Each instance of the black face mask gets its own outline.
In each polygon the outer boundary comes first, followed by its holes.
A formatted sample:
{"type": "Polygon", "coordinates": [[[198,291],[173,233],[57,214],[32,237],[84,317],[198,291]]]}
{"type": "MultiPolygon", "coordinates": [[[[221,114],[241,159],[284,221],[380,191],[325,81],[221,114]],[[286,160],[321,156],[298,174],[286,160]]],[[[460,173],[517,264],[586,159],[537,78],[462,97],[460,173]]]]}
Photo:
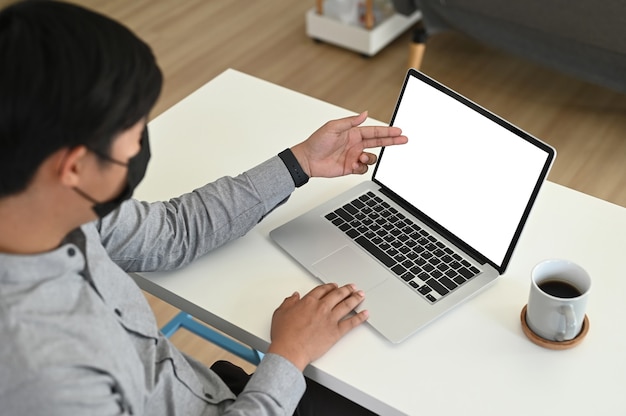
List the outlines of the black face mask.
{"type": "Polygon", "coordinates": [[[112,163],[127,167],[126,187],[118,196],[111,200],[106,202],[99,202],[78,188],[73,188],[77,193],[94,204],[92,208],[98,217],[103,218],[121,205],[121,203],[130,198],[134,191],[145,175],[148,163],[151,155],[147,127],[143,130],[140,142],[141,148],[138,154],[134,156],[126,163],[121,162],[99,152],[92,150],[97,156],[112,163]]]}

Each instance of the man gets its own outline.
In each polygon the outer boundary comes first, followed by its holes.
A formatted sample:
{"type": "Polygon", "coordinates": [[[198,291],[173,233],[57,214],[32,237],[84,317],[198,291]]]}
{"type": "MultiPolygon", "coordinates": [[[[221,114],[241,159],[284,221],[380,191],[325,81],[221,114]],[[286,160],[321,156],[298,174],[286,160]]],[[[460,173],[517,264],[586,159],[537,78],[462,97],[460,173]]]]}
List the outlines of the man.
{"type": "MultiPolygon", "coordinates": [[[[388,127],[359,127],[367,114],[328,122],[306,140],[238,176],[224,178],[167,202],[145,203],[130,199],[133,190],[143,177],[150,156],[147,117],[160,92],[162,78],[149,47],[122,26],[105,17],[74,5],[50,1],[28,1],[14,4],[0,13],[0,280],[0,415],[139,415],[293,414],[306,388],[302,370],[350,330],[367,319],[367,312],[348,315],[363,299],[363,293],[353,286],[321,285],[302,297],[296,293],[286,298],[273,315],[269,350],[243,390],[235,395],[218,374],[182,354],[160,334],[146,300],[126,272],[175,269],[213,249],[244,234],[311,177],[330,177],[365,172],[376,159],[366,148],[406,143],[399,129],[388,127]]],[[[300,415],[332,411],[316,405],[343,405],[332,393],[324,399],[308,398],[308,409],[299,408],[300,415]]],[[[341,414],[365,411],[349,403],[335,408],[341,414]]]]}

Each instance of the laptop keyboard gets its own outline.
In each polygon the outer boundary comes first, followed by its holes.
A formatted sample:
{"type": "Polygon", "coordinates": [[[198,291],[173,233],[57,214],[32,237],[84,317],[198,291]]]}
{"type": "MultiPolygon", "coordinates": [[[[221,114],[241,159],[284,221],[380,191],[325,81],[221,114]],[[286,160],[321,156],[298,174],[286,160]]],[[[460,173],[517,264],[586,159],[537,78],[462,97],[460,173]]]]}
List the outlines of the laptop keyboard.
{"type": "Polygon", "coordinates": [[[372,192],[367,192],[349,203],[324,216],[342,231],[375,257],[416,292],[433,304],[456,289],[478,274],[480,271],[434,236],[408,218],[372,192]]]}

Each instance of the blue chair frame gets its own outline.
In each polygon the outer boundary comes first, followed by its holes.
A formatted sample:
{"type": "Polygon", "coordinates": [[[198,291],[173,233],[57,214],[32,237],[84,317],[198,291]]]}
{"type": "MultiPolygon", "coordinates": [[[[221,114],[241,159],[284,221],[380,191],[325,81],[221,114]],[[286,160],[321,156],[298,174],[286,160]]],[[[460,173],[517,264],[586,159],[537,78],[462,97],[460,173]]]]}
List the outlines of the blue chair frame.
{"type": "Polygon", "coordinates": [[[174,318],[161,328],[161,332],[169,339],[178,329],[183,328],[206,340],[239,357],[254,365],[258,365],[263,357],[262,353],[256,350],[241,344],[204,325],[193,319],[191,315],[185,312],[179,312],[174,318]]]}

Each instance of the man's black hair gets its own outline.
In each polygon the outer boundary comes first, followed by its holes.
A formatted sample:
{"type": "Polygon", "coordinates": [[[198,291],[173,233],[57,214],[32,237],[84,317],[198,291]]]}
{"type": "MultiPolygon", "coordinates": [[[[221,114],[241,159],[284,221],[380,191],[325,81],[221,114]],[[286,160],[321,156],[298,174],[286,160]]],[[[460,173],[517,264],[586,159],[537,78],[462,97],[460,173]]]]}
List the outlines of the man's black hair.
{"type": "Polygon", "coordinates": [[[0,12],[0,198],[25,190],[40,164],[56,150],[84,145],[105,154],[109,153],[113,138],[148,115],[159,95],[162,84],[162,74],[149,47],[124,26],[107,17],[76,5],[54,1],[28,0],[11,5],[0,12]]]}

